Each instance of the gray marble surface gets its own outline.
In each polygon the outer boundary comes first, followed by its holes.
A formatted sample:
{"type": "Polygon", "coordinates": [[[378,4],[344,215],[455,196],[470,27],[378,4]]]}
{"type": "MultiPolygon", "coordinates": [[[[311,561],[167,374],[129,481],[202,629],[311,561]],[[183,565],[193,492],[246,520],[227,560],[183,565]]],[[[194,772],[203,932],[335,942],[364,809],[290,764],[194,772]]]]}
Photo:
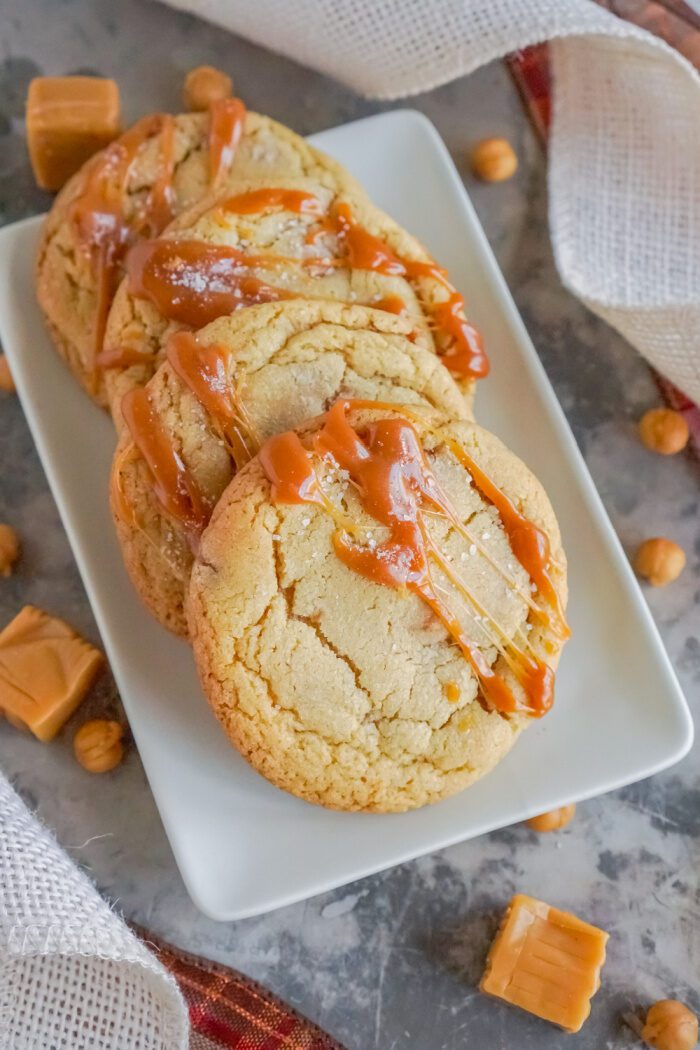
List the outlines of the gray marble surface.
{"type": "MultiPolygon", "coordinates": [[[[575,822],[559,836],[540,837],[521,827],[503,830],[264,917],[228,925],[209,922],[189,903],[134,749],[120,770],[97,781],[78,768],[70,751],[71,728],[47,748],[0,724],[0,765],[65,846],[123,913],[184,948],[234,966],[258,979],[310,1016],[352,1050],[483,1050],[569,1047],[573,1041],[539,1022],[480,997],[475,987],[502,906],[516,888],[553,900],[612,932],[608,960],[591,1019],[573,1044],[591,1050],[635,1045],[619,1014],[641,1002],[674,995],[700,1010],[700,783],[697,751],[663,775],[580,806],[575,822]]],[[[450,148],[619,535],[628,550],[650,533],[671,536],[688,551],[688,567],[677,584],[646,595],[691,705],[700,708],[700,533],[698,465],[684,455],[666,461],[646,453],[635,438],[635,419],[658,398],[647,368],[627,345],[562,290],[553,267],[547,233],[543,158],[505,69],[498,63],[412,102],[434,121],[450,148]],[[522,164],[515,179],[499,187],[476,185],[466,170],[465,151],[474,139],[504,133],[516,144],[522,164]]],[[[182,74],[195,63],[210,62],[229,70],[246,102],[307,134],[381,109],[315,74],[158,4],[125,0],[2,0],[0,70],[0,207],[4,223],[43,209],[49,200],[33,186],[23,143],[23,102],[28,81],[34,74],[93,70],[118,78],[129,118],[155,108],[178,108],[182,74]]],[[[28,600],[57,612],[95,639],[97,630],[17,400],[0,394],[0,520],[13,522],[23,538],[24,554],[18,573],[0,585],[0,623],[28,600]]],[[[106,677],[79,716],[119,711],[119,701],[106,677]]]]}

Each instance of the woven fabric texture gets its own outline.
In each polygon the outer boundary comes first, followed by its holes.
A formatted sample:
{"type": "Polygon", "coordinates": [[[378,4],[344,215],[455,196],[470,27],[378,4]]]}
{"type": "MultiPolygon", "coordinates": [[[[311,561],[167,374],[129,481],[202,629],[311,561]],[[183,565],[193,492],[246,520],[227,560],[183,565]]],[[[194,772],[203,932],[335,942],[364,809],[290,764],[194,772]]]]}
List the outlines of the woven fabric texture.
{"type": "Polygon", "coordinates": [[[495,58],[545,40],[552,40],[553,114],[549,156],[550,230],[559,272],[566,286],[628,339],[658,369],[695,401],[700,400],[700,135],[700,76],[684,57],[648,32],[623,20],[589,0],[345,0],[256,0],[255,5],[233,0],[169,0],[177,5],[334,77],[369,96],[390,100],[424,91],[470,71],[495,58]]]}
{"type": "Polygon", "coordinates": [[[32,815],[4,777],[0,773],[0,1050],[125,1050],[183,1050],[188,1044],[188,1012],[175,980],[111,910],[91,884],[32,815]]]}

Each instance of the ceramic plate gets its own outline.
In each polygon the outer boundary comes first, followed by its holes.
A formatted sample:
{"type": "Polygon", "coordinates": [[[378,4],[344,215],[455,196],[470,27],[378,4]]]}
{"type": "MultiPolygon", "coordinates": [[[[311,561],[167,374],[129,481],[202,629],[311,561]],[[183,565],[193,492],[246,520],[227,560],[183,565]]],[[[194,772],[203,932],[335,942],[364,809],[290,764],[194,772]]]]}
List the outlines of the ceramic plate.
{"type": "Polygon", "coordinates": [[[279,791],[253,772],[227,743],[201,693],[189,648],[153,622],[132,590],[122,564],[107,504],[107,482],[115,435],[109,419],[87,399],[51,347],[35,302],[31,270],[41,219],[30,219],[0,231],[0,330],[26,415],[76,558],[159,810],[185,883],[195,903],[212,918],[227,920],[253,915],[316,894],[387,867],[558,806],[607,791],[659,771],[681,758],[691,744],[692,726],[687,708],[645,603],[447,151],[432,125],[420,114],[400,110],[316,135],[312,141],[342,162],[361,180],[374,200],[426,243],[466,296],[469,313],[483,332],[492,363],[492,376],[478,388],[478,418],[527,462],[547,488],[560,522],[570,565],[570,621],[573,631],[558,672],[555,708],[531,727],[496,770],[467,791],[433,807],[401,815],[342,814],[311,806],[279,791]]]}

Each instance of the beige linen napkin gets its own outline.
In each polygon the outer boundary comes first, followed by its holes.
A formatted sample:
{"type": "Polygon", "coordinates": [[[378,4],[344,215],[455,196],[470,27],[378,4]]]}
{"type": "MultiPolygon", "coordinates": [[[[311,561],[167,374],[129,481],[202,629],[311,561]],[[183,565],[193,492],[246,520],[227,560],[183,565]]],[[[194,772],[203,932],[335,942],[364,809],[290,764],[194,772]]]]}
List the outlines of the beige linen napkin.
{"type": "Polygon", "coordinates": [[[94,887],[30,813],[4,777],[0,773],[0,1050],[185,1050],[188,1044],[188,1012],[176,983],[102,899],[94,887]]]}
{"type": "Polygon", "coordinates": [[[410,95],[444,83],[502,55],[537,42],[552,40],[554,110],[549,152],[550,228],[559,273],[567,287],[626,337],[660,371],[700,403],[700,78],[690,64],[662,41],[585,0],[272,0],[167,0],[342,81],[364,94],[386,100],[410,95]]]}

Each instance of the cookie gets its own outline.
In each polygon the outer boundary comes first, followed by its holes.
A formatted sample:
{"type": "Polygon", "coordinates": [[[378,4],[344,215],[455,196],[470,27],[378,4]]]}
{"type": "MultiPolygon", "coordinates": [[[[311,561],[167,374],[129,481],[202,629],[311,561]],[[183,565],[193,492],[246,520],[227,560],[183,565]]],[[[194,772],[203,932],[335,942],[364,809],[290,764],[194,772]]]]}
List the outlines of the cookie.
{"type": "Polygon", "coordinates": [[[566,567],[557,522],[544,490],[528,469],[493,436],[470,421],[447,421],[423,409],[368,408],[340,401],[322,419],[270,439],[229,485],[204,532],[192,571],[187,610],[194,651],[204,692],[229,738],[251,765],[274,784],[308,801],[343,810],[402,811],[446,798],[486,774],[508,751],[521,731],[552,703],[553,673],[565,637],[566,567]]]}
{"type": "Polygon", "coordinates": [[[100,404],[107,405],[101,353],[107,314],[123,272],[124,257],[129,248],[143,239],[156,236],[172,219],[206,196],[236,185],[240,178],[246,183],[267,177],[278,178],[300,175],[315,152],[290,131],[270,119],[247,111],[239,99],[227,99],[214,103],[209,112],[173,116],[157,114],[143,118],[114,143],[94,156],[66,185],[56,199],[43,227],[36,267],[37,297],[56,346],[84,387],[100,404]]]}
{"type": "Polygon", "coordinates": [[[115,456],[110,487],[112,508],[127,568],[139,594],[162,624],[179,634],[185,634],[184,596],[199,535],[217,501],[234,474],[269,436],[324,412],[339,396],[429,406],[458,418],[467,415],[464,399],[449,373],[433,353],[412,340],[412,323],[391,313],[324,300],[297,300],[255,306],[213,322],[196,335],[183,331],[170,336],[166,357],[145,388],[135,388],[125,401],[125,427],[115,456]]]}
{"type": "Polygon", "coordinates": [[[440,267],[414,238],[376,207],[340,167],[298,140],[304,174],[290,173],[283,179],[268,177],[238,182],[236,191],[206,207],[199,205],[171,225],[162,237],[136,246],[127,259],[127,276],[117,294],[109,316],[105,338],[106,382],[115,420],[119,422],[119,400],[131,386],[145,383],[157,365],[165,334],[182,326],[195,329],[233,310],[258,303],[299,297],[325,298],[367,305],[406,315],[412,322],[417,342],[440,353],[469,398],[476,378],[486,374],[488,366],[478,334],[465,317],[463,300],[440,267]]]}

